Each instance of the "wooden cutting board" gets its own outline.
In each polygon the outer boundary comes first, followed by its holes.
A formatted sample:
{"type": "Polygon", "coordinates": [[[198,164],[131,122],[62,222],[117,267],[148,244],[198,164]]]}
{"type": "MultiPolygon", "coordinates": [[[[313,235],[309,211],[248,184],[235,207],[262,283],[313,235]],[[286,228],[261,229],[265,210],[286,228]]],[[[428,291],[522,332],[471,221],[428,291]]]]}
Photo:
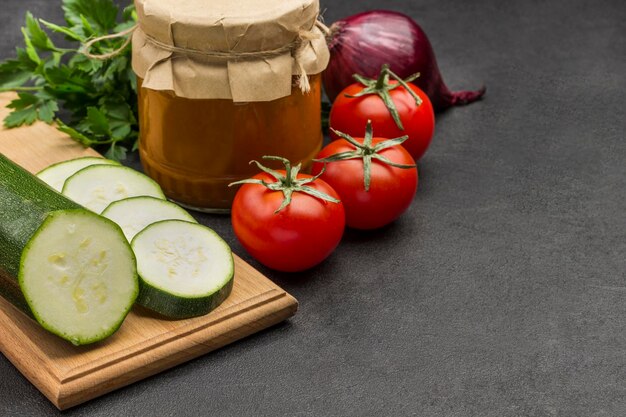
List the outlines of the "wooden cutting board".
{"type": "MultiPolygon", "coordinates": [[[[118,332],[104,341],[94,345],[76,347],[45,331],[29,318],[0,297],[0,350],[58,409],[65,409],[94,398],[199,356],[280,322],[293,315],[297,309],[297,301],[291,296],[241,259],[235,255],[235,274],[233,292],[222,305],[206,316],[183,320],[168,320],[160,319],[138,306],[133,309],[118,332]]],[[[77,144],[51,126],[41,122],[31,126],[10,130],[0,129],[0,152],[31,172],[36,172],[53,163],[82,156],[99,155],[94,151],[77,144]]],[[[15,95],[0,93],[0,121],[9,113],[5,106],[15,95]]]]}

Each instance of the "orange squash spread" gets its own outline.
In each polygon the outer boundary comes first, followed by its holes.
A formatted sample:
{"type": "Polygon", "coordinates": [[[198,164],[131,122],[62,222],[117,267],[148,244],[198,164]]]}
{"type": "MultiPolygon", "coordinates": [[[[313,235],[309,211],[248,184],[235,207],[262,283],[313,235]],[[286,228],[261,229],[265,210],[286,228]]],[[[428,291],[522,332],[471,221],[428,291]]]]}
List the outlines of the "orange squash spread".
{"type": "Polygon", "coordinates": [[[271,101],[237,103],[227,99],[193,99],[178,97],[171,92],[141,88],[141,78],[139,84],[140,157],[146,173],[159,183],[168,197],[189,207],[207,211],[227,211],[230,207],[237,187],[228,187],[229,183],[253,176],[259,169],[248,162],[259,159],[264,155],[275,155],[284,157],[295,163],[301,162],[306,167],[321,148],[322,140],[320,107],[321,99],[321,74],[309,75],[311,91],[303,94],[294,83],[291,95],[271,101]]]}

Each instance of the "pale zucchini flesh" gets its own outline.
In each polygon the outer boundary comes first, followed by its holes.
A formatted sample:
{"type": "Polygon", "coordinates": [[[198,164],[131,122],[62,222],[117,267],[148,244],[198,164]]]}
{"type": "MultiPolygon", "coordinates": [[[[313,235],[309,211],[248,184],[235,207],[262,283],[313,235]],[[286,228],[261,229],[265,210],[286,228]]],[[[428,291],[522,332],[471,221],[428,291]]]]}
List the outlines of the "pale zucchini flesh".
{"type": "Polygon", "coordinates": [[[44,328],[76,345],[92,343],[106,338],[117,330],[130,310],[138,294],[138,287],[135,257],[118,226],[108,220],[83,209],[53,212],[48,216],[23,250],[18,280],[21,290],[35,318],[44,328]]]}
{"type": "Polygon", "coordinates": [[[88,166],[97,165],[120,165],[115,161],[98,157],[82,157],[53,164],[37,173],[36,176],[57,191],[61,192],[65,182],[71,175],[88,166]]]}
{"type": "Polygon", "coordinates": [[[102,212],[102,216],[106,217],[118,224],[122,229],[128,241],[132,241],[135,235],[149,225],[156,222],[164,220],[182,220],[196,223],[196,221],[187,211],[176,204],[168,201],[152,197],[142,196],[125,199],[113,202],[102,212]]]}
{"type": "Polygon", "coordinates": [[[204,226],[179,220],[166,220],[151,224],[135,236],[131,244],[137,260],[137,266],[140,279],[140,292],[136,302],[146,307],[171,318],[185,318],[206,314],[223,302],[231,292],[234,274],[234,263],[232,253],[228,245],[212,230],[204,226]]]}
{"type": "Polygon", "coordinates": [[[159,185],[148,177],[128,167],[109,165],[96,165],[84,168],[74,174],[65,181],[62,193],[70,199],[99,214],[112,202],[135,196],[149,196],[166,199],[159,185]]]}

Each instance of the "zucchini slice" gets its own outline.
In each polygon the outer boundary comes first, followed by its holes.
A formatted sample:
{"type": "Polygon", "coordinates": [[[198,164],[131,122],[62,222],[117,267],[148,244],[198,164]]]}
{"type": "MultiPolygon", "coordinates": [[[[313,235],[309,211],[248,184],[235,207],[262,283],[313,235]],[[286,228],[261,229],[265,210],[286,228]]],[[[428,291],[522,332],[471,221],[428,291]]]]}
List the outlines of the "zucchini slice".
{"type": "Polygon", "coordinates": [[[78,171],[88,166],[95,165],[119,165],[119,163],[115,161],[98,157],[83,157],[61,162],[51,165],[37,173],[36,176],[53,188],[61,193],[65,180],[78,171]]]}
{"type": "Polygon", "coordinates": [[[144,196],[137,196],[113,202],[102,212],[102,216],[106,217],[118,224],[122,229],[129,243],[135,235],[149,225],[158,221],[173,219],[189,221],[193,223],[197,223],[195,219],[185,210],[176,204],[168,201],[152,197],[144,196]]]}
{"type": "Polygon", "coordinates": [[[148,177],[129,167],[110,165],[95,165],[81,169],[66,180],[62,190],[64,195],[96,213],[100,214],[110,203],[133,196],[149,196],[166,199],[158,184],[148,177]]]}
{"type": "Polygon", "coordinates": [[[119,226],[111,221],[82,208],[0,154],[0,265],[0,294],[29,316],[33,317],[47,330],[75,344],[85,344],[101,340],[117,330],[129,311],[138,293],[138,283],[135,257],[119,226]]]}
{"type": "Polygon", "coordinates": [[[140,290],[137,302],[141,305],[171,318],[187,318],[206,314],[223,302],[231,292],[234,274],[234,263],[232,253],[228,245],[213,230],[201,225],[179,220],[166,220],[151,224],[136,235],[131,244],[137,258],[137,265],[140,278],[140,290]]]}
{"type": "Polygon", "coordinates": [[[50,214],[35,233],[23,250],[18,278],[20,287],[35,318],[44,328],[76,345],[86,344],[102,340],[117,330],[130,310],[138,294],[138,286],[134,255],[127,245],[121,244],[124,237],[119,228],[112,222],[83,209],[59,211],[50,214]]]}

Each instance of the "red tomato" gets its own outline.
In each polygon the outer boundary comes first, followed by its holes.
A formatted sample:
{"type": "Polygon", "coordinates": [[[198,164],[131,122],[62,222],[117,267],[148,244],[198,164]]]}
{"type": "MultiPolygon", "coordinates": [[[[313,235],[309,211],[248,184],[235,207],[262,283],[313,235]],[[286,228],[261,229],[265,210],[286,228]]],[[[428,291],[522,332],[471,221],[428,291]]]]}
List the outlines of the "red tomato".
{"type": "MultiPolygon", "coordinates": [[[[326,163],[325,171],[320,177],[336,190],[345,206],[347,226],[358,229],[373,229],[381,227],[395,220],[408,209],[415,195],[418,179],[417,168],[402,168],[394,167],[373,158],[371,165],[370,189],[366,191],[364,184],[364,164],[362,159],[348,159],[326,163]]],[[[414,165],[414,161],[410,154],[400,145],[377,152],[397,164],[414,165]]],[[[330,143],[317,155],[316,159],[322,159],[341,152],[355,151],[356,147],[343,138],[330,143]]],[[[323,162],[314,162],[312,169],[312,174],[319,174],[324,166],[323,162]]],[[[373,138],[372,146],[388,139],[380,138],[373,138]]],[[[361,144],[364,138],[353,138],[361,144]]]]}
{"type": "MultiPolygon", "coordinates": [[[[343,204],[326,201],[302,192],[293,192],[291,203],[275,214],[284,199],[283,191],[272,191],[261,184],[243,184],[237,193],[232,206],[232,221],[234,232],[245,249],[257,260],[270,268],[287,272],[301,271],[314,266],[327,258],[340,242],[345,226],[345,214],[343,204]]],[[[325,182],[319,179],[306,185],[339,200],[337,193],[325,182]]],[[[260,173],[253,177],[271,183],[277,182],[276,178],[266,173],[260,173]]],[[[310,174],[298,174],[296,179],[311,178],[310,174]]],[[[280,174],[285,175],[285,170],[277,170],[280,174]]]]}
{"type": "MultiPolygon", "coordinates": [[[[332,106],[329,118],[330,127],[352,136],[362,136],[363,128],[368,120],[372,121],[373,129],[377,136],[388,138],[393,138],[408,135],[409,139],[402,144],[416,161],[423,156],[430,144],[433,136],[435,119],[432,105],[427,95],[421,89],[410,83],[406,84],[421,98],[422,103],[418,106],[409,92],[402,85],[389,91],[390,96],[398,111],[404,130],[402,130],[397,126],[383,100],[377,94],[370,94],[354,98],[345,96],[357,94],[364,89],[364,84],[354,83],[343,90],[337,97],[332,106]]],[[[398,82],[390,79],[389,84],[393,85],[398,82]]],[[[331,134],[332,139],[336,139],[337,135],[331,134]]]]}

